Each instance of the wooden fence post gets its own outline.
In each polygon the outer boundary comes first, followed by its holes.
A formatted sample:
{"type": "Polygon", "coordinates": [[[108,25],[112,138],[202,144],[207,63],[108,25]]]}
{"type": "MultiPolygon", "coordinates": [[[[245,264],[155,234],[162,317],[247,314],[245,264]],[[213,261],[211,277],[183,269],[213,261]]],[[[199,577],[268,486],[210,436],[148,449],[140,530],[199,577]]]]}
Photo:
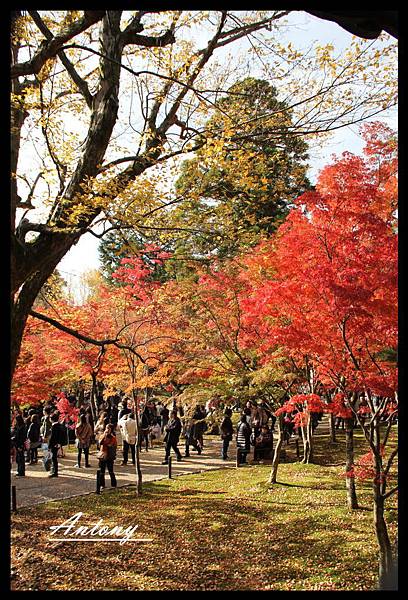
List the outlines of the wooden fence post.
{"type": "Polygon", "coordinates": [[[100,488],[100,479],[101,471],[99,468],[96,473],[96,493],[99,494],[101,493],[100,488]]]}
{"type": "Polygon", "coordinates": [[[240,465],[240,450],[238,447],[236,450],[236,467],[238,468],[240,465]]]}
{"type": "Polygon", "coordinates": [[[169,456],[168,461],[168,478],[171,479],[172,477],[172,458],[173,457],[169,456]]]}
{"type": "Polygon", "coordinates": [[[17,512],[16,491],[16,486],[14,485],[12,485],[12,512],[17,512]]]}

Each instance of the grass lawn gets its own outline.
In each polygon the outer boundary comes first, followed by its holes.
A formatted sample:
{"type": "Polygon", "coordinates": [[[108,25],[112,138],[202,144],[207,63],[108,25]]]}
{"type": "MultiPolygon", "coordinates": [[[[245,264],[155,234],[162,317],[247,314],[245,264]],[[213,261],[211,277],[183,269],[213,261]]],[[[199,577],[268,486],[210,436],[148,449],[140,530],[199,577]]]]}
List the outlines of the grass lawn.
{"type": "MultiPolygon", "coordinates": [[[[344,476],[344,434],[340,433],[338,445],[330,445],[326,436],[317,436],[316,464],[304,465],[295,461],[294,448],[289,448],[286,462],[279,467],[277,485],[269,486],[268,479],[270,464],[212,471],[144,484],[144,495],[137,497],[133,486],[63,501],[50,502],[31,509],[22,509],[12,517],[12,584],[14,590],[156,590],[375,590],[377,573],[377,548],[372,522],[370,485],[358,483],[357,492],[361,510],[351,512],[347,509],[344,476]],[[49,542],[50,526],[59,524],[79,511],[84,513],[80,525],[94,525],[101,517],[108,526],[139,524],[135,536],[153,538],[153,542],[121,544],[117,543],[49,542]]],[[[397,524],[396,497],[388,501],[387,520],[391,536],[394,541],[397,524]]],[[[357,448],[362,440],[357,432],[357,448]]]]}

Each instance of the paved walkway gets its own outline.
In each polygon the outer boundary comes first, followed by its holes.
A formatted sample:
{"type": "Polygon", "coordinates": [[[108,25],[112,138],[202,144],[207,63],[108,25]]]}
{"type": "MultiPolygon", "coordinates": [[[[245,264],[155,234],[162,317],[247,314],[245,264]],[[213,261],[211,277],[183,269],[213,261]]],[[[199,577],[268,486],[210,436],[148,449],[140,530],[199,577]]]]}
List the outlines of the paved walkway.
{"type": "MultiPolygon", "coordinates": [[[[95,445],[90,455],[91,468],[75,468],[77,455],[76,450],[70,453],[65,446],[65,457],[59,459],[59,478],[49,478],[43,467],[41,449],[39,453],[39,461],[37,465],[26,465],[26,476],[22,478],[15,477],[17,464],[13,463],[11,483],[16,486],[16,507],[27,507],[51,500],[60,499],[95,492],[96,488],[96,471],[98,467],[95,445]]],[[[172,450],[172,476],[199,472],[219,468],[235,466],[236,447],[235,441],[231,442],[229,452],[230,459],[225,461],[221,460],[221,441],[218,437],[211,439],[206,437],[204,440],[205,446],[200,456],[190,446],[190,457],[177,462],[172,450]]],[[[164,443],[160,444],[147,452],[143,449],[140,455],[143,482],[168,478],[168,466],[160,464],[164,458],[164,443]]],[[[118,487],[136,483],[135,467],[130,462],[125,466],[121,466],[122,456],[121,445],[118,439],[118,451],[114,469],[117,480],[118,487]]],[[[110,479],[107,472],[105,476],[107,489],[110,485],[110,479]]],[[[184,445],[180,442],[179,446],[182,456],[184,453],[184,445]]]]}
{"type": "MultiPolygon", "coordinates": [[[[77,461],[77,452],[74,445],[70,445],[71,452],[65,447],[65,457],[59,459],[59,478],[49,478],[43,467],[41,449],[39,453],[39,461],[37,465],[26,465],[26,476],[22,478],[15,477],[17,464],[13,463],[11,483],[16,486],[16,508],[32,506],[46,501],[71,497],[96,492],[96,471],[98,467],[98,461],[95,456],[97,447],[93,446],[90,455],[91,468],[74,468],[77,461]]],[[[221,450],[222,442],[218,436],[204,436],[205,448],[200,456],[190,446],[190,457],[177,462],[172,450],[172,476],[228,467],[234,467],[236,463],[236,444],[235,439],[230,443],[229,452],[229,460],[223,461],[221,457],[221,450]]],[[[168,466],[160,464],[164,458],[164,444],[160,442],[155,447],[147,452],[143,449],[140,455],[143,482],[168,478],[168,466]]],[[[121,467],[122,455],[120,434],[118,431],[118,451],[114,469],[118,487],[136,483],[136,476],[135,467],[130,463],[121,467]]],[[[317,430],[318,434],[328,434],[328,422],[326,414],[317,430]]],[[[184,439],[180,439],[179,450],[184,454],[184,439]]],[[[106,486],[110,486],[109,474],[105,472],[106,486]]],[[[276,442],[276,429],[273,437],[276,442]]],[[[253,456],[251,449],[250,461],[253,456]]]]}

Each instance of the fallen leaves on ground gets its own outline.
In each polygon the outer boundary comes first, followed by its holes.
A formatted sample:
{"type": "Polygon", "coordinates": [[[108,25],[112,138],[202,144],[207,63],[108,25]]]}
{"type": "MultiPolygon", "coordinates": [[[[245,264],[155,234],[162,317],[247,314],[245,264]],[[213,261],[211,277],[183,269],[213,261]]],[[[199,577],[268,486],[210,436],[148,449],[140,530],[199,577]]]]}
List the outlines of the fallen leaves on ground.
{"type": "MultiPolygon", "coordinates": [[[[372,522],[370,485],[363,485],[358,490],[359,503],[366,510],[348,511],[342,467],[286,463],[279,467],[279,484],[268,485],[269,466],[263,465],[212,471],[144,484],[144,494],[138,497],[133,487],[49,503],[20,511],[12,517],[12,590],[206,590],[375,590],[377,573],[377,547],[372,522]],[[102,518],[109,526],[139,524],[135,537],[153,537],[153,542],[136,544],[49,542],[50,526],[59,524],[80,510],[84,513],[82,524],[93,524],[102,518]]],[[[396,533],[396,502],[391,500],[387,515],[392,540],[396,533]]]]}

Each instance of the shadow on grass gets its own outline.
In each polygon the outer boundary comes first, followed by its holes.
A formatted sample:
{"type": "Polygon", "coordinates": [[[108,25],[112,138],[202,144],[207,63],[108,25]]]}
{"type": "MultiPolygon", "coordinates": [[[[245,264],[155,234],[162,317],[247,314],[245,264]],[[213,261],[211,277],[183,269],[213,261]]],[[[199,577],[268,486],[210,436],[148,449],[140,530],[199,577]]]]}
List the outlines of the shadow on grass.
{"type": "Polygon", "coordinates": [[[305,488],[312,489],[316,490],[316,486],[300,484],[289,483],[280,481],[276,481],[275,483],[271,484],[270,483],[270,488],[271,488],[276,485],[284,486],[286,487],[290,487],[305,488]]]}
{"type": "MultiPolygon", "coordinates": [[[[345,481],[330,469],[288,468],[292,478],[304,477],[305,483],[281,481],[270,486],[265,469],[254,467],[205,473],[200,476],[145,483],[140,497],[132,486],[98,496],[88,496],[20,512],[13,517],[14,552],[26,554],[26,562],[19,563],[15,589],[59,590],[63,581],[70,581],[68,590],[222,591],[227,590],[315,590],[325,589],[345,591],[374,589],[377,566],[377,549],[372,526],[371,507],[363,506],[357,511],[348,511],[346,504],[345,481]],[[139,524],[138,534],[155,540],[147,544],[62,544],[56,548],[47,539],[51,527],[79,511],[84,511],[85,525],[102,519],[110,525],[139,524]]],[[[315,463],[325,466],[345,456],[344,440],[334,447],[326,437],[316,444],[315,463]]],[[[294,446],[286,446],[287,456],[293,452],[290,462],[298,462],[294,446]]],[[[356,449],[362,447],[362,442],[356,439],[356,449]]]]}
{"type": "MultiPolygon", "coordinates": [[[[14,544],[16,550],[27,548],[28,554],[27,563],[19,567],[19,576],[16,581],[17,589],[28,589],[35,584],[39,590],[58,589],[58,583],[75,575],[71,589],[115,589],[174,590],[246,590],[279,589],[294,582],[311,590],[310,577],[322,582],[331,577],[338,578],[337,588],[346,590],[355,585],[369,590],[376,561],[375,551],[364,550],[370,561],[356,561],[356,550],[352,551],[350,544],[363,543],[367,532],[342,505],[338,505],[332,522],[330,503],[319,511],[310,508],[310,498],[293,495],[293,504],[274,502],[261,492],[258,505],[255,493],[248,497],[244,488],[235,498],[224,491],[198,488],[204,485],[210,488],[218,483],[214,480],[197,479],[197,488],[177,489],[179,482],[172,482],[165,485],[153,482],[145,483],[143,495],[139,496],[130,488],[87,500],[81,498],[51,510],[29,511],[18,514],[14,529],[21,534],[14,544]],[[154,542],[141,545],[62,543],[57,547],[46,540],[50,526],[61,522],[79,510],[87,517],[84,525],[102,519],[116,525],[139,523],[138,535],[152,537],[154,542]],[[34,548],[29,540],[38,539],[34,548]]],[[[281,482],[283,487],[316,489],[312,486],[281,482]]],[[[238,484],[237,480],[232,480],[231,485],[238,484]]]]}

